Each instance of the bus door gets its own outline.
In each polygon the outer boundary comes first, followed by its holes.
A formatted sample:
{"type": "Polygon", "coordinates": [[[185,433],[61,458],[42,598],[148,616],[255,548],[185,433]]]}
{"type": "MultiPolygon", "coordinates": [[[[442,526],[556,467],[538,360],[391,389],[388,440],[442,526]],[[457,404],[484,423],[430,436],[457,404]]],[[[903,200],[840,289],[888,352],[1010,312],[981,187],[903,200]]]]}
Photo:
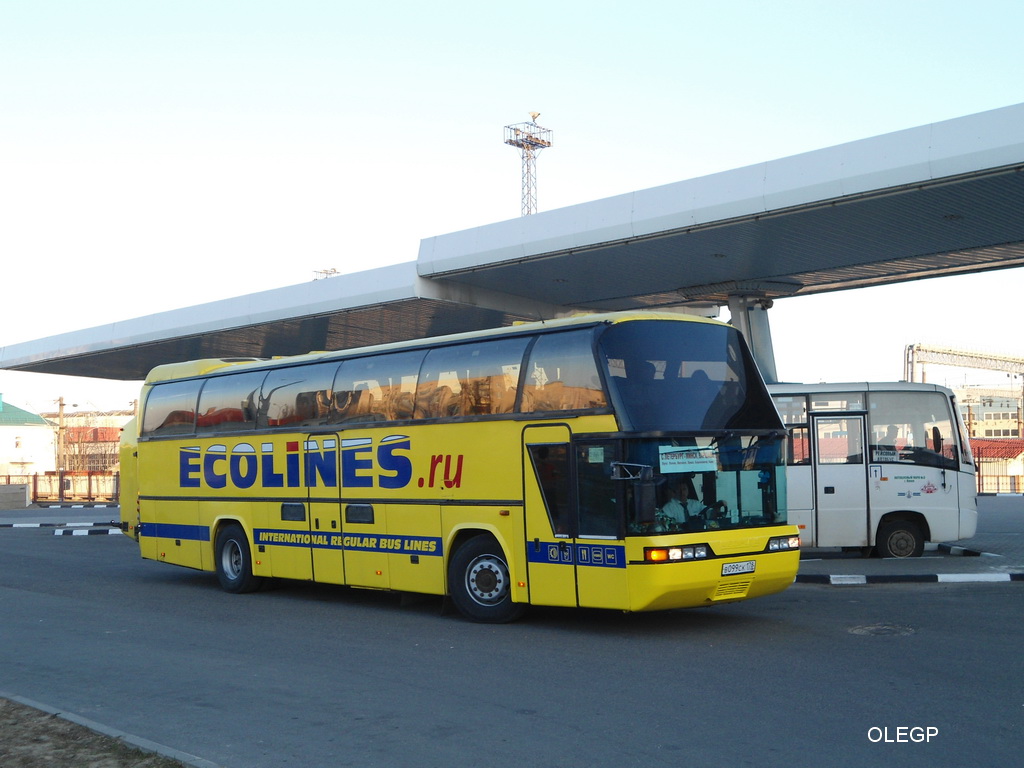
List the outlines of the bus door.
{"type": "Polygon", "coordinates": [[[271,551],[271,570],[274,577],[309,581],[315,578],[314,563],[321,548],[325,514],[322,508],[326,490],[323,486],[337,473],[329,464],[336,464],[336,437],[305,435],[301,440],[289,435],[284,444],[286,456],[283,467],[278,467],[279,476],[275,478],[278,487],[289,488],[289,493],[295,493],[302,477],[306,478],[306,498],[291,496],[286,500],[269,500],[256,503],[258,519],[265,528],[258,532],[256,538],[257,549],[256,560],[265,545],[271,551]]]}
{"type": "MultiPolygon", "coordinates": [[[[345,583],[354,586],[382,589],[390,589],[387,543],[389,539],[387,525],[386,504],[372,498],[359,498],[358,494],[376,494],[370,471],[373,440],[370,436],[346,437],[342,436],[340,452],[342,470],[339,477],[341,545],[343,549],[345,583]]],[[[367,435],[366,431],[353,433],[367,435]]]]}
{"type": "Polygon", "coordinates": [[[837,546],[867,546],[869,542],[867,484],[865,448],[865,417],[861,415],[811,415],[811,430],[814,443],[814,463],[817,545],[822,547],[837,546]]]}
{"type": "Polygon", "coordinates": [[[340,440],[338,435],[312,435],[307,438],[306,466],[311,554],[311,578],[320,583],[346,584],[342,529],[342,504],[339,496],[340,440]]]}
{"type": "Polygon", "coordinates": [[[621,511],[632,502],[633,485],[614,478],[616,464],[621,461],[619,441],[580,442],[575,445],[577,496],[577,532],[574,544],[578,598],[578,606],[626,610],[630,605],[621,511]]]}
{"type": "Polygon", "coordinates": [[[560,606],[577,606],[573,535],[575,523],[572,509],[570,443],[571,432],[566,425],[527,426],[523,433],[524,499],[528,575],[530,601],[536,604],[560,606]]]}

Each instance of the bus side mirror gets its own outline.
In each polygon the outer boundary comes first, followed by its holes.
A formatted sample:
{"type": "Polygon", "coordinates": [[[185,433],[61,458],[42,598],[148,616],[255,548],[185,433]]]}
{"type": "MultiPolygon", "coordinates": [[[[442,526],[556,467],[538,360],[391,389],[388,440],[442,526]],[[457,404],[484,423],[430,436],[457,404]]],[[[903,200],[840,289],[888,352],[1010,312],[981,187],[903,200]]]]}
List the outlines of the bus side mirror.
{"type": "Polygon", "coordinates": [[[636,522],[642,524],[649,524],[655,522],[656,498],[656,484],[652,481],[643,480],[634,484],[634,512],[636,522]]]}
{"type": "Polygon", "coordinates": [[[656,521],[656,484],[654,480],[653,468],[649,465],[620,462],[614,462],[612,466],[611,479],[631,482],[632,489],[633,517],[638,524],[648,524],[656,521]]]}
{"type": "Polygon", "coordinates": [[[943,440],[940,429],[937,427],[933,427],[932,431],[933,449],[935,453],[942,454],[943,446],[943,440]]]}

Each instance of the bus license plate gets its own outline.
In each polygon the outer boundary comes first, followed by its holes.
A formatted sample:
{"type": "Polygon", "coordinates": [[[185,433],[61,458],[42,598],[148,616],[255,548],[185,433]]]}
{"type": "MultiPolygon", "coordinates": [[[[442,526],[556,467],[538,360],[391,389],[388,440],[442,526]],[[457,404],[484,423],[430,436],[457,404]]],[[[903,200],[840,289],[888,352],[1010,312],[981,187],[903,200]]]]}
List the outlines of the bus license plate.
{"type": "Polygon", "coordinates": [[[722,576],[727,576],[739,574],[753,573],[755,571],[756,561],[751,560],[747,561],[726,563],[722,565],[722,576]]]}

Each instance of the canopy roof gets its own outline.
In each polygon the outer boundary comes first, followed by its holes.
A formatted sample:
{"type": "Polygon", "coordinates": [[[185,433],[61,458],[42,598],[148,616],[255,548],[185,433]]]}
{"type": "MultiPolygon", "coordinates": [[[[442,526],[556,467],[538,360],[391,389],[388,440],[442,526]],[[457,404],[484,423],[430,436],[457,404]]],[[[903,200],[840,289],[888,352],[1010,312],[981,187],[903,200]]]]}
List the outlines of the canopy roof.
{"type": "Polygon", "coordinates": [[[718,306],[737,295],[778,298],[1024,265],[1024,103],[711,175],[422,240],[417,261],[205,304],[0,348],[1,368],[136,380],[157,364],[204,357],[269,356],[380,343],[471,330],[583,310],[718,306]]]}

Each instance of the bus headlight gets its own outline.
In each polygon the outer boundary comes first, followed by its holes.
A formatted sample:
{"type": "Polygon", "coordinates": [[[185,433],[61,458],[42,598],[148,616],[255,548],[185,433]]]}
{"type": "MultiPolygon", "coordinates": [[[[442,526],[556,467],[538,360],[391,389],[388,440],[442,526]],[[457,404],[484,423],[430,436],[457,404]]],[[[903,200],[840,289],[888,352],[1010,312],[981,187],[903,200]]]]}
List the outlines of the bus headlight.
{"type": "Polygon", "coordinates": [[[684,561],[707,558],[708,554],[708,547],[704,544],[699,545],[664,547],[647,547],[644,551],[644,559],[648,562],[661,562],[684,561]]]}
{"type": "Polygon", "coordinates": [[[796,550],[800,548],[800,536],[787,536],[785,537],[773,537],[769,539],[768,544],[767,551],[772,552],[792,550],[796,550]]]}

